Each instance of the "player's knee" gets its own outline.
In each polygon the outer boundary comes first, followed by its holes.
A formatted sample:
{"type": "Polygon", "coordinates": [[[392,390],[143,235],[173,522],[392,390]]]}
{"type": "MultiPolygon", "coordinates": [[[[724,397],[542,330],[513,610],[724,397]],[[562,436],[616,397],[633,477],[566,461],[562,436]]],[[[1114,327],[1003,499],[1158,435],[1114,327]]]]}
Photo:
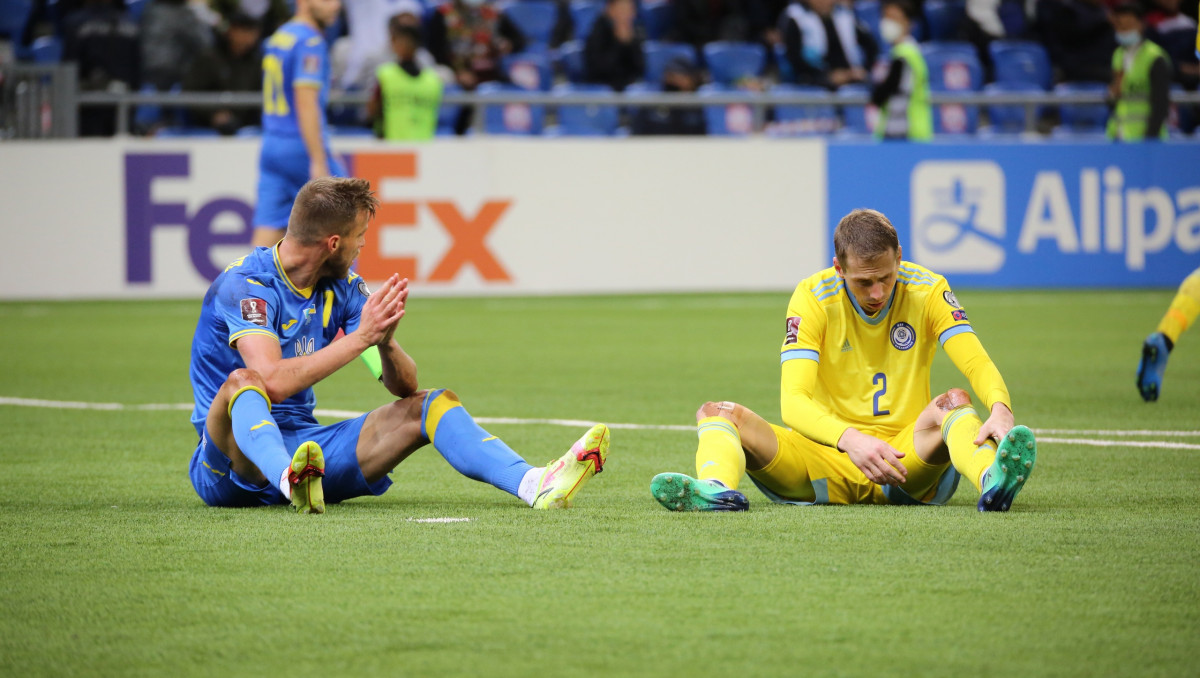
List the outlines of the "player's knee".
{"type": "Polygon", "coordinates": [[[231,372],[225,383],[227,388],[236,391],[248,387],[256,387],[265,390],[266,386],[265,381],[257,371],[247,368],[241,368],[231,372]]]}
{"type": "Polygon", "coordinates": [[[696,416],[698,422],[706,418],[715,417],[720,417],[728,420],[732,422],[736,425],[740,425],[740,414],[745,409],[733,402],[725,401],[720,402],[707,402],[698,409],[696,416]]]}
{"type": "Polygon", "coordinates": [[[947,392],[936,397],[933,402],[934,406],[939,410],[946,412],[962,406],[971,404],[971,400],[968,394],[965,390],[958,388],[951,388],[947,392]]]}

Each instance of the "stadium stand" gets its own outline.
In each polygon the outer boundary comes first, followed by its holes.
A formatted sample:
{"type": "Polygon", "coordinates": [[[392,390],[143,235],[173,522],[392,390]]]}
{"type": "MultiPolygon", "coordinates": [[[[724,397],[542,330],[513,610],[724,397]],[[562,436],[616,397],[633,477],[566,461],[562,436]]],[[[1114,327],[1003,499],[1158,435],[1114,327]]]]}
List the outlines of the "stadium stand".
{"type": "MultiPolygon", "coordinates": [[[[707,126],[708,134],[712,136],[745,136],[754,131],[754,113],[751,107],[745,104],[722,105],[705,106],[704,110],[707,126]]],[[[704,97],[739,91],[732,87],[717,83],[709,83],[699,88],[699,96],[704,97]]]]}
{"type": "MultiPolygon", "coordinates": [[[[969,92],[980,91],[983,83],[983,70],[974,46],[964,42],[930,42],[922,45],[922,52],[928,64],[931,92],[969,92]]],[[[956,135],[973,134],[978,127],[979,107],[956,104],[944,104],[936,107],[934,117],[935,133],[956,135]]]]}
{"type": "Polygon", "coordinates": [[[673,15],[673,11],[668,0],[648,0],[640,5],[639,19],[643,25],[647,40],[662,40],[667,36],[671,26],[673,15]]]}
{"type": "Polygon", "coordinates": [[[988,47],[994,66],[994,82],[999,83],[1017,85],[1029,83],[1035,84],[1042,90],[1049,90],[1051,86],[1052,74],[1049,57],[1045,49],[1039,43],[1023,41],[994,41],[988,47]]]}
{"type": "MultiPolygon", "coordinates": [[[[775,120],[767,128],[768,134],[775,136],[805,136],[829,134],[835,132],[839,126],[836,110],[832,103],[816,106],[797,106],[777,105],[774,109],[775,120]]],[[[777,94],[796,93],[816,94],[825,92],[824,88],[786,84],[776,84],[770,91],[777,94]]]]}
{"type": "Polygon", "coordinates": [[[549,91],[553,83],[553,75],[549,59],[545,54],[537,52],[524,52],[519,54],[509,55],[503,59],[503,70],[510,82],[517,87],[524,90],[549,91]]]}
{"type": "Polygon", "coordinates": [[[662,74],[665,67],[672,59],[679,58],[685,59],[690,63],[695,64],[696,60],[695,52],[690,45],[647,41],[644,45],[645,65],[646,63],[645,82],[659,84],[662,79],[662,74]]]}
{"type": "MultiPolygon", "coordinates": [[[[617,105],[565,105],[557,107],[557,133],[567,136],[611,136],[616,134],[619,122],[619,113],[617,105]]],[[[595,94],[601,99],[613,93],[612,89],[604,85],[590,85],[562,84],[555,87],[553,91],[556,95],[582,95],[595,94]]]]}
{"type": "Polygon", "coordinates": [[[582,41],[586,39],[596,18],[603,10],[604,5],[603,1],[583,0],[574,0],[570,5],[570,12],[573,24],[574,39],[582,41]]]}
{"type": "MultiPolygon", "coordinates": [[[[1078,136],[1087,137],[1103,135],[1107,124],[1108,108],[1103,104],[1065,104],[1060,106],[1061,126],[1054,131],[1056,135],[1062,137],[1078,136]]],[[[1103,93],[1107,92],[1107,85],[1100,83],[1060,83],[1053,88],[1055,93],[1071,93],[1084,92],[1103,93]]]]}
{"type": "Polygon", "coordinates": [[[924,5],[924,12],[928,29],[928,39],[932,41],[949,41],[959,39],[962,26],[965,19],[965,3],[961,0],[927,0],[924,5]]]}
{"type": "Polygon", "coordinates": [[[507,3],[502,6],[502,11],[521,31],[529,42],[526,50],[545,50],[549,48],[549,44],[557,21],[558,11],[556,3],[551,0],[521,0],[507,3]]]}
{"type": "MultiPolygon", "coordinates": [[[[986,107],[986,111],[991,125],[990,132],[994,134],[1005,135],[1019,134],[1025,131],[1027,127],[1027,107],[1023,105],[999,104],[993,104],[986,107]]],[[[1031,93],[1037,93],[1043,91],[1039,85],[1032,82],[998,82],[986,84],[982,91],[989,94],[1001,94],[1026,92],[1031,93]]]]}
{"type": "Polygon", "coordinates": [[[726,85],[732,85],[746,78],[752,78],[761,75],[766,63],[766,52],[764,47],[757,44],[719,41],[706,44],[703,51],[705,60],[714,82],[726,85]]]}
{"type": "Polygon", "coordinates": [[[563,44],[557,51],[558,63],[566,79],[572,83],[586,83],[586,75],[584,59],[584,44],[582,40],[573,40],[563,44]]]}
{"type": "MultiPolygon", "coordinates": [[[[541,134],[545,124],[545,106],[516,103],[514,104],[489,104],[484,106],[484,129],[488,134],[530,136],[536,136],[541,134]]],[[[522,91],[519,87],[503,83],[489,82],[480,85],[476,91],[482,97],[522,91]]]]}

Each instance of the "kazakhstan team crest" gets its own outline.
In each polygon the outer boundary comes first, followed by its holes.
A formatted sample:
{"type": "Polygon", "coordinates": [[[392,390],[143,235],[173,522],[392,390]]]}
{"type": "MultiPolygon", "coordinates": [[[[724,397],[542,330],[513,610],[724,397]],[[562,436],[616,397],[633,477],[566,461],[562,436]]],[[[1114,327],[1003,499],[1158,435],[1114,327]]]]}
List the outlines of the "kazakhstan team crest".
{"type": "Polygon", "coordinates": [[[890,333],[890,338],[891,342],[896,349],[903,351],[911,349],[915,343],[915,331],[912,326],[905,322],[897,322],[892,327],[890,333]]]}

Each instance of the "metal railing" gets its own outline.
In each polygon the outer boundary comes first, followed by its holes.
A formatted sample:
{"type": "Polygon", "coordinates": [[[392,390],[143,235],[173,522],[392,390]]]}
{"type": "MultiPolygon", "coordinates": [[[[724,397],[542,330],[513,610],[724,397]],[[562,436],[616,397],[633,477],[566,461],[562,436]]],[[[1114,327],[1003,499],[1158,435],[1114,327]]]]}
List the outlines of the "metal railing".
{"type": "MultiPolygon", "coordinates": [[[[73,63],[50,66],[14,65],[3,68],[3,95],[0,99],[0,137],[38,138],[75,136],[80,107],[115,107],[118,134],[128,130],[135,106],[167,106],[188,109],[236,108],[241,109],[261,109],[263,96],[256,92],[201,93],[80,92],[73,63]]],[[[794,93],[746,91],[698,94],[684,93],[601,93],[511,92],[481,93],[449,92],[442,98],[445,105],[480,106],[514,104],[538,105],[547,107],[613,105],[627,108],[648,106],[695,107],[745,105],[752,111],[754,131],[763,130],[772,106],[827,108],[831,106],[861,106],[870,102],[867,93],[794,93]]],[[[932,93],[930,99],[932,105],[991,106],[1024,106],[1026,131],[1035,131],[1039,108],[1069,105],[1105,104],[1103,92],[994,92],[932,93]]],[[[329,104],[357,106],[367,103],[367,93],[333,92],[329,104]]],[[[1200,92],[1171,92],[1171,101],[1176,104],[1200,104],[1200,92]]],[[[479,132],[483,132],[481,115],[474,116],[479,132]]]]}

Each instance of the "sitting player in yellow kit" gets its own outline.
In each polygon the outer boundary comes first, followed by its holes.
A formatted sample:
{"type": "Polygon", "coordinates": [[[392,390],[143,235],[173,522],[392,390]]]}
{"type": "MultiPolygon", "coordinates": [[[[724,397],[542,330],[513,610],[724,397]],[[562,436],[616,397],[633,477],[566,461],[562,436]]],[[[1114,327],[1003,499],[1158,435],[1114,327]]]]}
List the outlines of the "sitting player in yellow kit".
{"type": "Polygon", "coordinates": [[[791,296],[781,354],[782,372],[781,405],[785,428],[771,424],[744,406],[729,402],[708,402],[697,412],[699,443],[696,455],[697,478],[677,473],[660,473],[651,482],[652,495],[668,510],[746,511],[748,499],[737,488],[744,472],[772,501],[797,504],[943,504],[955,493],[961,473],[980,491],[979,511],[1006,511],[1033,471],[1037,447],[1031,430],[1014,424],[1010,397],[1002,377],[978,339],[944,277],[903,260],[896,231],[884,214],[861,208],[845,216],[835,229],[833,266],[802,281],[791,296]],[[956,388],[930,399],[930,369],[939,343],[966,378],[990,415],[981,422],[964,390],[956,388]]]}

